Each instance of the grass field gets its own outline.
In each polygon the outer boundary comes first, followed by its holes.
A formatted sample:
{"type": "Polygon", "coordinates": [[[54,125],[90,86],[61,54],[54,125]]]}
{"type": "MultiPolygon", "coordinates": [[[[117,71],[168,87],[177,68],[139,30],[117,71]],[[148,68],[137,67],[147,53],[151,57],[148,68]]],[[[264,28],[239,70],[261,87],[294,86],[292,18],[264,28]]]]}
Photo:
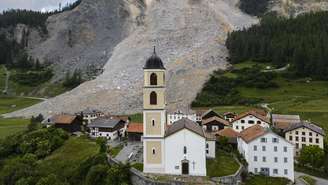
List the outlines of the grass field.
{"type": "Polygon", "coordinates": [[[121,145],[118,145],[118,146],[111,148],[110,147],[109,153],[112,157],[116,157],[123,148],[125,146],[121,145]]]}
{"type": "Polygon", "coordinates": [[[52,173],[57,175],[61,179],[68,179],[80,165],[83,162],[88,158],[95,155],[99,152],[99,147],[95,142],[83,137],[70,137],[69,141],[66,141],[64,145],[43,160],[39,161],[38,168],[39,168],[47,174],[51,174],[52,173]]]}
{"type": "Polygon", "coordinates": [[[217,151],[216,154],[216,158],[214,159],[207,159],[206,164],[207,172],[207,176],[212,177],[218,177],[230,175],[234,174],[239,168],[239,165],[232,156],[221,151],[217,151]]]}
{"type": "Polygon", "coordinates": [[[40,102],[42,101],[40,100],[28,98],[18,97],[14,97],[0,96],[0,114],[8,113],[11,112],[28,107],[40,102]]]}
{"type": "Polygon", "coordinates": [[[287,185],[289,182],[289,180],[284,178],[280,178],[268,177],[256,175],[251,177],[250,177],[246,180],[245,185],[287,185]]]}
{"type": "Polygon", "coordinates": [[[316,185],[316,180],[309,176],[302,176],[299,178],[301,178],[305,181],[310,185],[316,185]]]}
{"type": "Polygon", "coordinates": [[[0,139],[4,138],[8,136],[24,130],[25,130],[27,125],[28,125],[30,121],[26,119],[8,119],[0,118],[0,139]]]}

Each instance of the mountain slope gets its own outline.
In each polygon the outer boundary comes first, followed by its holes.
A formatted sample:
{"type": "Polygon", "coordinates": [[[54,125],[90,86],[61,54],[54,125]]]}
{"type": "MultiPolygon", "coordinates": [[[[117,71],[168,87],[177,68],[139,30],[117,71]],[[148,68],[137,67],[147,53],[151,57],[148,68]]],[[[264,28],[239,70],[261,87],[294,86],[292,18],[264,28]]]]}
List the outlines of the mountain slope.
{"type": "MultiPolygon", "coordinates": [[[[152,46],[156,45],[158,54],[164,62],[167,69],[167,102],[170,108],[183,108],[189,105],[201,88],[204,82],[212,71],[219,68],[225,69],[228,65],[226,61],[227,53],[224,43],[228,32],[232,30],[255,24],[258,20],[244,14],[234,5],[237,1],[225,0],[181,0],[177,1],[167,0],[147,0],[143,3],[137,0],[122,1],[118,0],[113,0],[109,3],[105,0],[84,0],[76,10],[49,18],[49,28],[57,29],[56,33],[52,32],[52,36],[39,47],[43,47],[46,51],[31,50],[36,55],[42,55],[46,53],[64,53],[64,57],[68,55],[79,58],[88,58],[90,52],[98,57],[102,56],[103,50],[96,53],[89,48],[77,53],[62,45],[63,40],[57,28],[72,26],[71,22],[79,28],[86,28],[79,32],[79,38],[83,35],[84,40],[77,42],[77,46],[90,42],[89,46],[96,47],[92,41],[113,37],[118,41],[103,46],[109,51],[113,48],[112,53],[107,55],[109,59],[104,67],[104,72],[94,80],[85,83],[69,92],[26,109],[6,115],[10,116],[30,116],[40,112],[44,114],[59,112],[76,112],[88,106],[95,107],[114,113],[131,113],[142,110],[142,87],[143,77],[142,68],[146,59],[151,55],[152,46]],[[114,12],[118,15],[123,12],[123,16],[114,16],[103,22],[96,23],[104,15],[99,14],[99,7],[106,12],[114,12]],[[116,31],[107,33],[105,28],[101,33],[94,27],[107,25],[116,31]],[[81,21],[81,17],[85,19],[81,22],[75,22],[77,17],[81,21]],[[89,10],[95,7],[94,11],[89,10]],[[114,35],[119,32],[119,36],[114,35]],[[112,22],[118,23],[112,25],[112,22]],[[51,44],[55,44],[54,48],[51,44]]],[[[75,66],[84,62],[73,62],[68,59],[67,66],[75,66]]]]}

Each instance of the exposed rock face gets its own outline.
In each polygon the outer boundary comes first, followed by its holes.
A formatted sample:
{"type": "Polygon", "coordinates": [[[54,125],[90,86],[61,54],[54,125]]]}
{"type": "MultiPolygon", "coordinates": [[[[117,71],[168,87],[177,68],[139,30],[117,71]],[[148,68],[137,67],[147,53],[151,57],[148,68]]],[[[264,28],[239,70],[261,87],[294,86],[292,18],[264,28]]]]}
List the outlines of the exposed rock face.
{"type": "Polygon", "coordinates": [[[237,29],[257,23],[257,19],[244,14],[235,6],[236,0],[147,0],[143,1],[133,0],[84,0],[82,4],[75,10],[51,17],[49,21],[50,38],[30,50],[33,55],[54,60],[58,57],[58,62],[63,62],[58,66],[77,67],[90,64],[90,60],[101,65],[107,57],[110,57],[105,66],[103,74],[99,76],[95,80],[84,83],[71,91],[26,109],[6,115],[10,116],[29,116],[41,113],[46,115],[50,113],[67,112],[73,113],[81,110],[88,106],[119,114],[135,113],[142,110],[142,94],[143,72],[142,68],[146,60],[151,55],[152,46],[156,45],[158,54],[162,59],[167,69],[167,102],[170,108],[183,108],[189,105],[199,91],[211,72],[219,68],[224,69],[229,65],[226,61],[227,53],[224,43],[228,32],[237,29]],[[68,46],[66,37],[68,30],[72,30],[74,41],[72,49],[68,46]]]}
{"type": "Polygon", "coordinates": [[[320,11],[327,10],[328,8],[328,0],[272,0],[270,11],[275,11],[279,13],[277,14],[288,16],[296,16],[300,14],[312,11],[320,11]]]}

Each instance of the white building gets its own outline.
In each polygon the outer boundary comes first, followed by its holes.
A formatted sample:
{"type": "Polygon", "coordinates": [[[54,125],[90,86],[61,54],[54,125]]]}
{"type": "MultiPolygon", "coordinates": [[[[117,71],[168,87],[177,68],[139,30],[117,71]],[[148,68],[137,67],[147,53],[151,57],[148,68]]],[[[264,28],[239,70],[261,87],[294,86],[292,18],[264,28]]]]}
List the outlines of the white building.
{"type": "Polygon", "coordinates": [[[125,121],[121,120],[108,118],[102,117],[103,118],[99,118],[93,121],[87,126],[90,130],[89,134],[91,138],[103,137],[109,140],[113,140],[119,137],[121,137],[125,136],[126,128],[127,130],[127,125],[125,121]]]}
{"type": "Polygon", "coordinates": [[[186,114],[178,110],[178,111],[172,113],[168,113],[167,116],[167,124],[171,125],[173,123],[183,118],[188,118],[188,119],[193,121],[195,122],[197,121],[196,117],[196,113],[192,114],[186,114]]]}
{"type": "Polygon", "coordinates": [[[270,126],[270,122],[268,118],[264,116],[263,116],[255,111],[248,111],[237,116],[231,123],[232,127],[235,131],[240,132],[250,127],[255,125],[259,125],[265,128],[269,128],[270,126]]]}
{"type": "Polygon", "coordinates": [[[82,111],[81,110],[81,115],[83,115],[83,120],[85,124],[89,124],[94,120],[100,117],[103,117],[104,115],[105,114],[101,111],[96,109],[89,108],[89,107],[87,108],[82,111]]]}
{"type": "Polygon", "coordinates": [[[274,177],[284,177],[294,182],[294,146],[283,138],[266,128],[264,128],[259,125],[255,125],[242,131],[237,139],[238,147],[238,151],[243,155],[246,160],[248,164],[248,171],[255,174],[263,174],[274,177]]]}
{"type": "Polygon", "coordinates": [[[165,68],[161,60],[154,51],[153,55],[148,59],[144,67],[143,109],[143,135],[142,139],[143,143],[143,172],[148,173],[155,173],[181,175],[187,175],[206,176],[206,137],[201,126],[185,117],[169,125],[166,120],[166,107],[165,92],[166,88],[165,73],[165,68]]]}
{"type": "Polygon", "coordinates": [[[287,140],[295,145],[295,155],[298,155],[300,150],[305,146],[315,145],[319,147],[320,148],[324,149],[324,142],[325,134],[324,130],[316,125],[309,122],[308,122],[303,121],[298,123],[290,125],[289,127],[284,130],[285,138],[287,140]]]}

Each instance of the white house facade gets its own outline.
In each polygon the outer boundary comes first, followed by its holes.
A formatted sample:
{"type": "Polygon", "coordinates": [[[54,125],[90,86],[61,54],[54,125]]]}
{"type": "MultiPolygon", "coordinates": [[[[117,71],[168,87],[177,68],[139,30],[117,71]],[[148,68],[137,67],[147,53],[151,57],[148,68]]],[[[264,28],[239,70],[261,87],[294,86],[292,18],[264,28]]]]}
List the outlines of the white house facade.
{"type": "Polygon", "coordinates": [[[322,149],[324,149],[324,143],[325,133],[323,129],[314,124],[307,122],[303,121],[305,122],[300,122],[292,125],[284,130],[285,135],[285,139],[294,144],[295,146],[295,155],[298,155],[303,146],[317,146],[322,149]]]}
{"type": "Polygon", "coordinates": [[[186,114],[180,111],[177,111],[173,113],[168,113],[167,116],[167,124],[170,125],[179,120],[183,118],[187,118],[195,122],[197,121],[196,114],[197,113],[191,114],[186,114]]]}
{"type": "Polygon", "coordinates": [[[91,138],[103,137],[109,140],[114,140],[118,138],[119,137],[123,137],[125,134],[127,127],[127,126],[124,121],[120,120],[105,118],[99,118],[88,124],[87,128],[88,126],[89,130],[89,134],[91,138]]]}
{"type": "Polygon", "coordinates": [[[270,126],[270,122],[266,117],[262,116],[255,112],[250,111],[239,115],[231,122],[232,127],[236,132],[240,132],[250,127],[255,125],[259,125],[265,128],[269,128],[270,126]]]}
{"type": "Polygon", "coordinates": [[[238,151],[243,155],[246,160],[248,164],[248,171],[255,174],[263,174],[274,177],[283,177],[288,179],[294,182],[294,146],[283,138],[269,130],[262,127],[258,125],[256,125],[245,130],[241,132],[239,137],[237,138],[238,146],[238,151]]]}

